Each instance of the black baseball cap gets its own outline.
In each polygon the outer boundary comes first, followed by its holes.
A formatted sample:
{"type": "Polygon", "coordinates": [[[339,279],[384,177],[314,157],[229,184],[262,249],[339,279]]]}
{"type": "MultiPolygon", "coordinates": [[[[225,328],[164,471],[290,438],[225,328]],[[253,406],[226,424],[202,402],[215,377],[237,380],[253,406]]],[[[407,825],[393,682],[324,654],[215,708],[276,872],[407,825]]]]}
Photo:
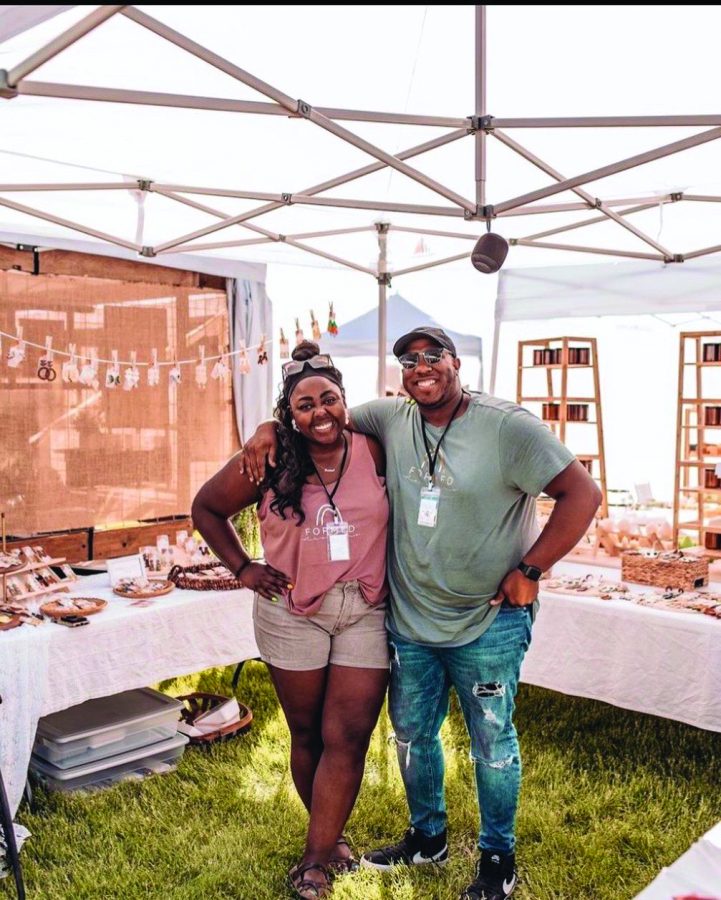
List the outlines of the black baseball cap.
{"type": "Polygon", "coordinates": [[[444,330],[435,326],[425,326],[421,325],[397,339],[393,347],[393,353],[397,357],[404,353],[408,345],[416,339],[425,337],[431,340],[439,346],[449,351],[456,357],[456,348],[454,343],[444,330]]]}

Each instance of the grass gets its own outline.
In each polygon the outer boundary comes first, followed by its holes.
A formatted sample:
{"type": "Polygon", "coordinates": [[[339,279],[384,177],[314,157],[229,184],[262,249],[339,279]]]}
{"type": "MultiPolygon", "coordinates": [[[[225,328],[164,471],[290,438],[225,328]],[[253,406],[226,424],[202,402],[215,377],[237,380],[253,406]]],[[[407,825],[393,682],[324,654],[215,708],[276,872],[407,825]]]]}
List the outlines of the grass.
{"type": "MultiPolygon", "coordinates": [[[[17,818],[34,833],[22,852],[28,897],[44,900],[133,900],[137,898],[279,900],[291,897],[285,875],[302,851],[306,818],[287,771],[288,741],[285,725],[263,664],[248,662],[240,683],[240,696],[253,709],[255,720],[250,734],[207,751],[187,750],[177,772],[87,795],[47,794],[37,789],[32,812],[24,805],[17,818]]],[[[524,758],[524,780],[518,826],[521,883],[513,900],[620,900],[631,898],[721,817],[719,736],[666,720],[644,716],[522,685],[519,693],[517,719],[524,758]]],[[[333,896],[339,900],[455,900],[472,872],[478,818],[472,767],[462,718],[455,704],[445,728],[451,861],[441,872],[418,870],[381,875],[370,870],[337,880],[333,896]]],[[[385,712],[374,735],[361,794],[347,830],[360,851],[402,835],[408,817],[385,712]]],[[[160,688],[175,695],[194,688],[230,693],[230,667],[164,683],[160,688]]],[[[8,878],[0,884],[0,897],[15,895],[8,878]]]]}

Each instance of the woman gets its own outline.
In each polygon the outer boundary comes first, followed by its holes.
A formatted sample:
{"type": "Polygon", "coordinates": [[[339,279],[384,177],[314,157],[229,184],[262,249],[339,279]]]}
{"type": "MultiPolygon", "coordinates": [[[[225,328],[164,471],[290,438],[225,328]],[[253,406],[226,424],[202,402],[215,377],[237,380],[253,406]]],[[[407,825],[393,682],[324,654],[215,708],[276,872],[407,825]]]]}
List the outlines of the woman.
{"type": "Polygon", "coordinates": [[[291,733],[291,773],[298,792],[310,815],[304,855],[288,874],[297,896],[311,900],[330,894],[330,872],[352,871],[358,866],[342,833],[360,787],[368,744],[384,698],[388,674],[388,653],[384,624],[386,595],[385,554],[388,513],[382,448],[373,438],[346,432],[347,412],[341,375],[328,355],[320,355],[317,344],[303,341],[283,368],[283,383],[274,415],[280,421],[278,462],[259,487],[248,479],[233,459],[201,488],[193,503],[193,522],[215,553],[254,595],[255,636],[262,658],[267,664],[291,733]],[[228,519],[238,511],[258,501],[265,564],[250,559],[228,519]]]}

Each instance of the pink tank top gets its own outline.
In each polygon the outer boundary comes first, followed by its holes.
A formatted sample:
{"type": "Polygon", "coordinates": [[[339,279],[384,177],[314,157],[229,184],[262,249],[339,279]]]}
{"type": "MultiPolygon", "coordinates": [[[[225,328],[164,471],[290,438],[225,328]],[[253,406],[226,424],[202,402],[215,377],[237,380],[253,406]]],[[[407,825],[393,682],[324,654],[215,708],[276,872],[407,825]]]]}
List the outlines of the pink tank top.
{"type": "MultiPolygon", "coordinates": [[[[378,475],[366,436],[359,434],[348,434],[349,460],[333,499],[342,520],[348,524],[350,560],[329,561],[327,536],[323,528],[335,520],[323,486],[306,483],[302,493],[302,507],[306,519],[300,526],[291,509],[285,508],[285,520],[269,508],[274,496],[272,491],[266,491],[259,508],[261,537],[266,561],[289,577],[295,587],[285,595],[290,612],[299,615],[313,615],[320,607],[325,593],[338,582],[357,581],[367,603],[375,605],[384,600],[388,592],[386,577],[386,545],[389,510],[384,478],[378,475]]],[[[333,483],[326,486],[332,493],[333,483]]]]}

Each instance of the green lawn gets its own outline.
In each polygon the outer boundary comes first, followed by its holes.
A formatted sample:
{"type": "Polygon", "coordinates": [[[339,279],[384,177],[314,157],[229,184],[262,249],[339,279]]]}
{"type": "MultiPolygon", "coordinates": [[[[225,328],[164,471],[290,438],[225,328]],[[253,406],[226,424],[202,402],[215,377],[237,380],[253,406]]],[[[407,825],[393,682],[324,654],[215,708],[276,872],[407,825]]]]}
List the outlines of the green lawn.
{"type": "MultiPolygon", "coordinates": [[[[52,900],[163,898],[238,898],[242,900],[276,900],[290,897],[285,875],[302,851],[306,815],[296,797],[287,767],[288,741],[284,722],[263,664],[247,663],[238,692],[256,716],[251,733],[208,752],[188,750],[177,772],[86,796],[35,793],[34,810],[23,807],[17,818],[34,833],[22,853],[29,898],[52,900]]],[[[521,737],[525,771],[518,830],[521,881],[513,900],[622,900],[633,896],[721,816],[721,736],[660,719],[628,713],[605,705],[522,686],[518,698],[517,724],[521,737]]],[[[334,895],[339,900],[455,900],[471,874],[477,825],[473,772],[463,723],[456,705],[445,729],[451,860],[444,870],[400,872],[382,876],[371,870],[337,880],[334,895]]],[[[385,713],[373,738],[363,789],[347,831],[359,851],[400,836],[406,827],[406,809],[385,713]]],[[[162,684],[162,690],[177,694],[192,689],[229,691],[230,667],[162,684]]],[[[0,897],[15,895],[9,879],[0,884],[0,897]]]]}

